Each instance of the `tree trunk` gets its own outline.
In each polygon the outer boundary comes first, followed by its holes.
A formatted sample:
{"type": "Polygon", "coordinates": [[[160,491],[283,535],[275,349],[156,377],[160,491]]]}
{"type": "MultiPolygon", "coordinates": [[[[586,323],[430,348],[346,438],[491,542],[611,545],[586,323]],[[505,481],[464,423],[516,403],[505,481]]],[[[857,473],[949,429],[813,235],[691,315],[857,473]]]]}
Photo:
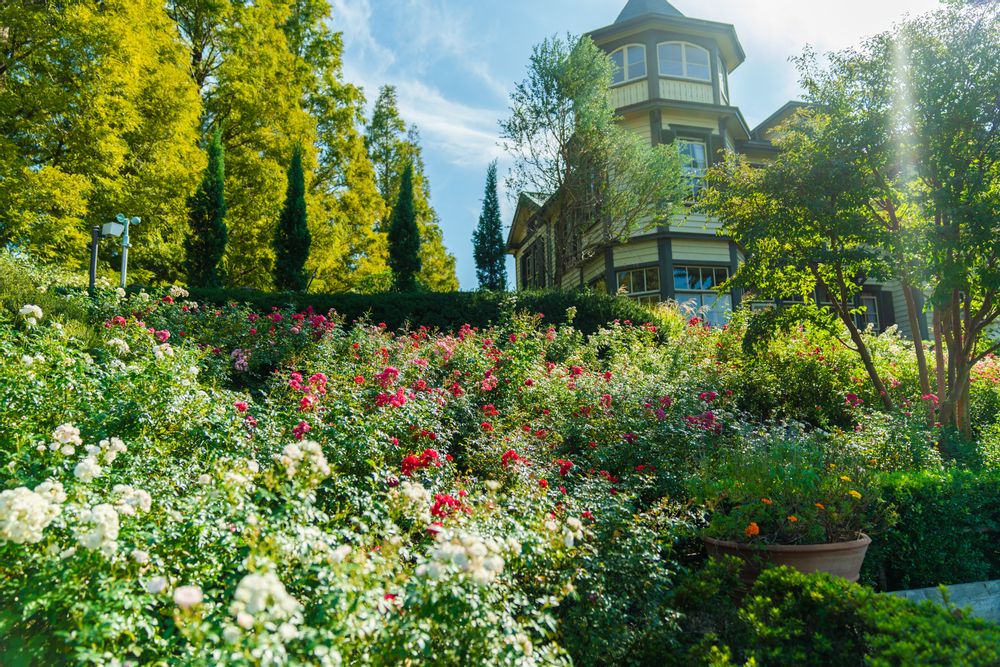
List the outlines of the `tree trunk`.
{"type": "Polygon", "coordinates": [[[846,325],[850,333],[852,341],[855,345],[865,368],[874,387],[879,395],[884,408],[888,410],[892,409],[893,405],[886,388],[876,369],[869,350],[865,344],[860,332],[847,311],[845,311],[846,318],[842,313],[841,318],[846,325]]]}
{"type": "Polygon", "coordinates": [[[925,352],[925,347],[919,324],[916,302],[913,288],[907,281],[903,281],[902,285],[907,311],[918,367],[919,378],[922,395],[927,395],[931,393],[929,373],[925,352]]]}
{"type": "Polygon", "coordinates": [[[947,390],[944,350],[944,346],[941,316],[939,310],[933,310],[934,345],[938,401],[939,404],[945,401],[947,390]]]}

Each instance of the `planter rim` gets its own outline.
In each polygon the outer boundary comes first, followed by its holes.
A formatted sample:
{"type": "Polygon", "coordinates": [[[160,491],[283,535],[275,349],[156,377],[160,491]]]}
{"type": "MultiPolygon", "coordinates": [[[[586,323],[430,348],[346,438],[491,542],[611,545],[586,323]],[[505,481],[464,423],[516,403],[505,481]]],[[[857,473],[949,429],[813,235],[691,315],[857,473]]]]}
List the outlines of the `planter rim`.
{"type": "Polygon", "coordinates": [[[817,544],[791,545],[773,544],[775,545],[742,543],[717,539],[706,536],[702,536],[703,541],[713,545],[743,551],[753,551],[794,552],[798,553],[807,552],[823,552],[853,550],[863,546],[866,547],[871,544],[872,540],[867,534],[861,533],[859,539],[848,541],[817,544]]]}

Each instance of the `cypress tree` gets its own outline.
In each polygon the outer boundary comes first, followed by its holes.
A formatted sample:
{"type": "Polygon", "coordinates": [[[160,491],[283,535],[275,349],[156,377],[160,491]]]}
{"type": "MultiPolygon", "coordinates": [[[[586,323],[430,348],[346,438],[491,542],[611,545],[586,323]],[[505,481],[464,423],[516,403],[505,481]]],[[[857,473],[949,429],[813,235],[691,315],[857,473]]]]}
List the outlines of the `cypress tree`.
{"type": "Polygon", "coordinates": [[[276,289],[284,291],[305,291],[308,282],[305,266],[310,251],[311,237],[307,224],[307,218],[305,194],[305,181],[302,160],[301,148],[296,145],[287,174],[287,187],[285,203],[278,223],[274,244],[276,256],[274,279],[276,289]]]}
{"type": "Polygon", "coordinates": [[[226,215],[224,151],[220,131],[216,130],[208,146],[208,163],[199,188],[189,201],[189,211],[191,232],[185,241],[186,265],[189,285],[197,287],[219,287],[224,283],[220,275],[219,264],[224,254],[228,238],[228,231],[225,219],[226,215]]]}
{"type": "Polygon", "coordinates": [[[507,287],[505,248],[497,189],[497,164],[495,160],[488,168],[483,205],[477,227],[473,233],[473,241],[477,278],[481,289],[496,291],[506,291],[507,287]]]}
{"type": "Polygon", "coordinates": [[[390,219],[388,233],[389,255],[389,265],[393,273],[394,289],[398,291],[414,291],[417,286],[416,277],[421,268],[420,250],[421,242],[416,216],[413,187],[413,172],[412,165],[408,163],[403,171],[398,196],[390,219]]]}

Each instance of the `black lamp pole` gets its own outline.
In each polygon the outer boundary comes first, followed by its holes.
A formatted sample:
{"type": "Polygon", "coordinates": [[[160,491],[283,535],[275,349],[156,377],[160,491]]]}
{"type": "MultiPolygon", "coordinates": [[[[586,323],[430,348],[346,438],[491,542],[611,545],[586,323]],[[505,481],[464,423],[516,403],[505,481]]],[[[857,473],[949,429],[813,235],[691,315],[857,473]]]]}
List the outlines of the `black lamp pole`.
{"type": "Polygon", "coordinates": [[[92,297],[95,290],[99,242],[102,237],[101,227],[95,224],[92,229],[90,267],[89,282],[89,293],[92,297]]]}

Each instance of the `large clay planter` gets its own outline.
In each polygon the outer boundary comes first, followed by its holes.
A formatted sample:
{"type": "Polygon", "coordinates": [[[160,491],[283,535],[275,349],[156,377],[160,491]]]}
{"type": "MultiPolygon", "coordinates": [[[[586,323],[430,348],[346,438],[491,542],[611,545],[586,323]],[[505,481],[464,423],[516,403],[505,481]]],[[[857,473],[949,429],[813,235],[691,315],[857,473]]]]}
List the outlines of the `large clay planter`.
{"type": "Polygon", "coordinates": [[[859,539],[846,542],[810,545],[750,545],[704,537],[709,555],[716,556],[736,556],[747,562],[740,577],[747,583],[752,583],[767,565],[785,565],[796,569],[804,573],[819,572],[826,572],[853,582],[857,581],[871,538],[863,533],[859,539]]]}

